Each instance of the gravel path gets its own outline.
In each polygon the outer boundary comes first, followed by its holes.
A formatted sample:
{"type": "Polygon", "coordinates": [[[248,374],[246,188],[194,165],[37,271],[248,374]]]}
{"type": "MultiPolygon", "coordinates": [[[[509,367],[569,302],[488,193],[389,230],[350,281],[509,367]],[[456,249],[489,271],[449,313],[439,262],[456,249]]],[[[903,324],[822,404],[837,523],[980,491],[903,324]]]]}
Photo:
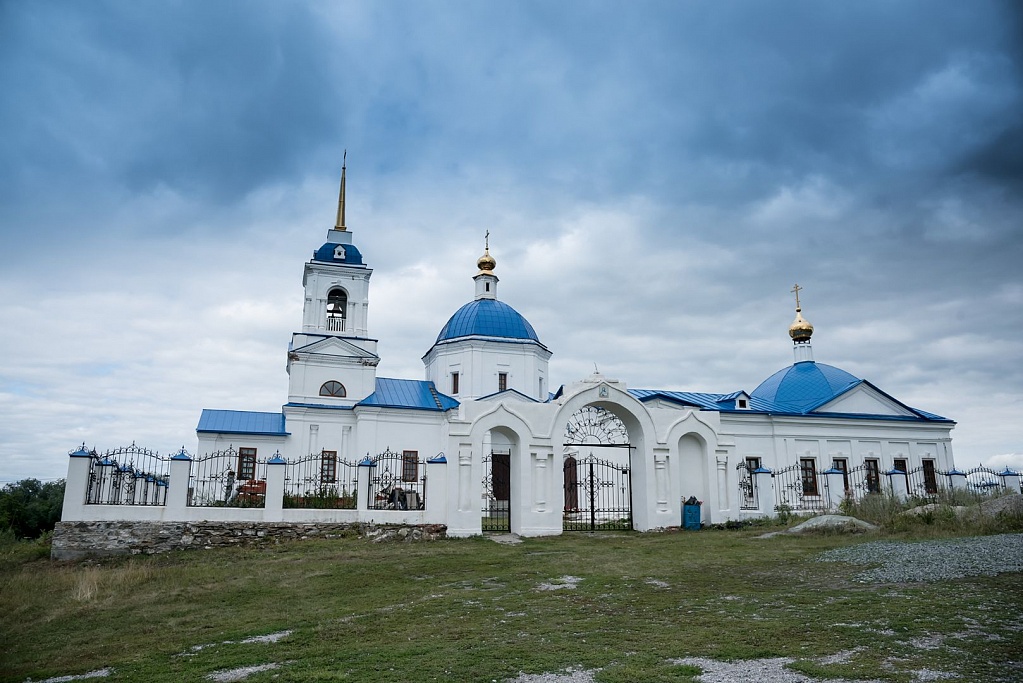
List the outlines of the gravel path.
{"type": "Polygon", "coordinates": [[[914,542],[875,541],[824,552],[818,559],[824,562],[844,562],[859,565],[880,565],[857,574],[855,580],[866,583],[899,583],[936,581],[983,575],[988,576],[1006,572],[1023,572],[1023,534],[1005,534],[993,536],[971,537],[914,542]]]}

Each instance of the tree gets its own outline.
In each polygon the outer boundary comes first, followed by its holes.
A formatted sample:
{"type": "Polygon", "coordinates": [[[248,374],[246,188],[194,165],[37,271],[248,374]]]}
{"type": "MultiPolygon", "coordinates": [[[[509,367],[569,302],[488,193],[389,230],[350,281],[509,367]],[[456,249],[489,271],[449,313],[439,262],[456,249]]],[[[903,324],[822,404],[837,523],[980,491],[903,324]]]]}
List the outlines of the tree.
{"type": "Polygon", "coordinates": [[[53,529],[61,516],[65,485],[65,480],[43,483],[36,479],[30,478],[11,484],[7,484],[0,491],[0,531],[11,530],[17,538],[28,539],[35,538],[53,529]]]}

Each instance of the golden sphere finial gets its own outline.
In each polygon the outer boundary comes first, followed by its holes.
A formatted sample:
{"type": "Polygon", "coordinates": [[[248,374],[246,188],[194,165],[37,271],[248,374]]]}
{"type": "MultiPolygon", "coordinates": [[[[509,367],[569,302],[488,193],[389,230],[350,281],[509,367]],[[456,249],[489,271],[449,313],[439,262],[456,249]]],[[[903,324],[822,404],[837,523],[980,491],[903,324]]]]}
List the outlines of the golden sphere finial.
{"type": "Polygon", "coordinates": [[[477,260],[477,267],[479,268],[480,274],[493,274],[493,271],[496,266],[496,260],[489,253],[489,229],[485,236],[485,253],[477,260]]]}
{"type": "Polygon", "coordinates": [[[796,299],[796,317],[789,329],[789,334],[794,342],[808,342],[812,335],[814,327],[801,316],[801,307],[799,299],[799,291],[804,289],[797,284],[795,284],[791,292],[795,293],[796,299]]]}

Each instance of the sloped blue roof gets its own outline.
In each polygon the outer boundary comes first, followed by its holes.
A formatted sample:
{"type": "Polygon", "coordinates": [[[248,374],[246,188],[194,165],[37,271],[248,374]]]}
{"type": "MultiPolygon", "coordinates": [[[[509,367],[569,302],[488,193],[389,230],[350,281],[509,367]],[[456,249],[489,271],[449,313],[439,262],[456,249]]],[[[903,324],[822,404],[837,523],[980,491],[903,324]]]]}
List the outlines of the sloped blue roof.
{"type": "Polygon", "coordinates": [[[778,409],[794,412],[804,412],[825,402],[862,381],[847,372],[835,367],[810,361],[796,363],[775,373],[759,385],[751,394],[751,398],[766,402],[778,409]]]}
{"type": "Polygon", "coordinates": [[[734,413],[763,413],[859,419],[877,419],[911,421],[916,420],[953,422],[947,418],[907,406],[870,383],[833,366],[806,361],[787,367],[772,375],[750,394],[748,410],[735,407],[735,401],[743,392],[724,394],[636,389],[630,389],[629,393],[641,401],[660,399],[707,410],[734,413]],[[909,411],[913,415],[879,415],[855,413],[813,413],[815,409],[860,385],[865,385],[909,411]]]}
{"type": "Polygon", "coordinates": [[[315,251],[313,256],[313,260],[317,261],[350,265],[364,265],[361,252],[352,244],[347,244],[341,245],[328,242],[315,251]],[[335,258],[335,250],[339,246],[343,247],[345,258],[343,259],[335,258]]]}
{"type": "Polygon", "coordinates": [[[528,321],[512,307],[495,299],[478,299],[463,305],[445,324],[437,338],[437,343],[447,340],[473,336],[495,337],[539,342],[538,336],[528,321]]]}
{"type": "Polygon", "coordinates": [[[357,404],[361,406],[370,406],[438,411],[442,412],[458,407],[459,403],[456,399],[438,392],[432,381],[381,378],[377,377],[375,384],[375,391],[369,396],[357,404]]]}
{"type": "Polygon", "coordinates": [[[287,435],[284,413],[203,409],[196,431],[205,432],[268,435],[287,435]]]}

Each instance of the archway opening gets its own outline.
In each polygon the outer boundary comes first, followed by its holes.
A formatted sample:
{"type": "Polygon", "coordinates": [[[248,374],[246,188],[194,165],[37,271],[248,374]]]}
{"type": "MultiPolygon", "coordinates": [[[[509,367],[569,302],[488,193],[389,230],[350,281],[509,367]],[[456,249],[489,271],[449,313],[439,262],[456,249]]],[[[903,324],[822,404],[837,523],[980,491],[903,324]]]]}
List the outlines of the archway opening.
{"type": "Polygon", "coordinates": [[[516,441],[513,434],[501,429],[492,429],[484,438],[483,475],[481,505],[481,524],[483,532],[498,533],[511,533],[512,488],[511,463],[516,441]]]}
{"type": "Polygon", "coordinates": [[[563,527],[565,531],[632,530],[631,447],[628,429],[622,419],[609,409],[590,403],[571,415],[565,427],[564,442],[563,483],[564,492],[563,527]]]}

